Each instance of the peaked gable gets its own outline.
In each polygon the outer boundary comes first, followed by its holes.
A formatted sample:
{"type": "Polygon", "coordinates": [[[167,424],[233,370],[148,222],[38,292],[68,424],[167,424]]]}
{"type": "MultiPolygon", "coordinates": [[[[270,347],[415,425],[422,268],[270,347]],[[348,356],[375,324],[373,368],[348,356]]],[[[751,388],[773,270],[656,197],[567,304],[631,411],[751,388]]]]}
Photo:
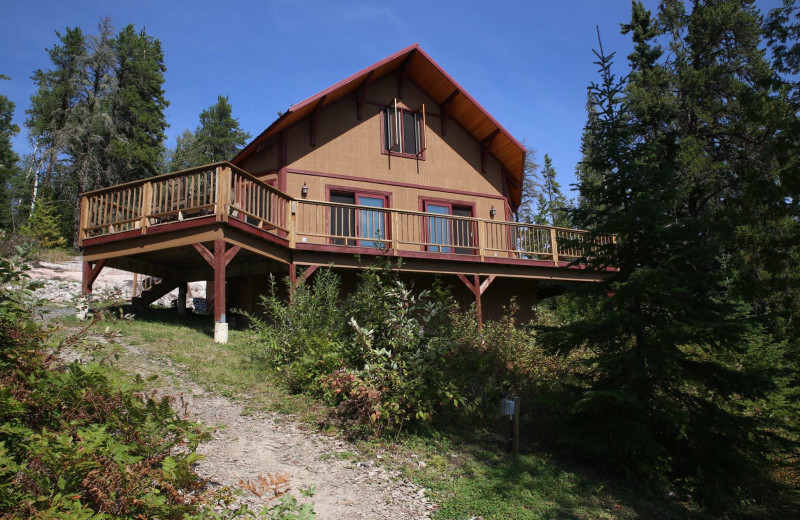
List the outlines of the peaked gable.
{"type": "Polygon", "coordinates": [[[508,173],[508,187],[511,206],[515,208],[520,204],[525,148],[416,43],[358,72],[305,100],[292,106],[249,144],[231,162],[239,164],[256,151],[259,145],[288,127],[320,109],[356,92],[370,83],[391,73],[398,72],[398,83],[402,88],[402,82],[409,78],[442,107],[442,111],[461,125],[497,159],[508,173]]]}

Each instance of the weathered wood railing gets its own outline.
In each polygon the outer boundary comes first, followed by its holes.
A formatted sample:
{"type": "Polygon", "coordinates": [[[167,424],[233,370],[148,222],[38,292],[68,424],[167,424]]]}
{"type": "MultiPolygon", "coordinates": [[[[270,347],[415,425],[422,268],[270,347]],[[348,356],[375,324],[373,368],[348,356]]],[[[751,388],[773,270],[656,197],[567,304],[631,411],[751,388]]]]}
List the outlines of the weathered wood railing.
{"type": "MultiPolygon", "coordinates": [[[[350,247],[368,247],[388,251],[394,254],[401,252],[424,252],[442,254],[478,256],[482,259],[488,257],[548,260],[555,263],[579,259],[588,245],[589,232],[579,230],[412,211],[316,201],[299,200],[294,218],[295,244],[311,244],[350,247]]],[[[592,246],[610,243],[612,237],[591,244],[592,246]]]]}
{"type": "Polygon", "coordinates": [[[292,248],[303,244],[328,246],[373,248],[393,253],[412,252],[452,255],[541,260],[551,261],[555,265],[581,257],[586,248],[610,243],[611,237],[589,242],[587,231],[403,210],[294,199],[230,163],[221,162],[90,192],[83,195],[81,203],[81,239],[135,230],[145,233],[149,227],[213,216],[215,221],[237,220],[286,239],[292,248]]]}
{"type": "Polygon", "coordinates": [[[149,227],[214,215],[220,220],[236,218],[276,234],[287,234],[288,197],[274,188],[229,163],[221,162],[98,190],[83,194],[81,202],[81,240],[92,237],[139,229],[145,232],[149,227]]]}

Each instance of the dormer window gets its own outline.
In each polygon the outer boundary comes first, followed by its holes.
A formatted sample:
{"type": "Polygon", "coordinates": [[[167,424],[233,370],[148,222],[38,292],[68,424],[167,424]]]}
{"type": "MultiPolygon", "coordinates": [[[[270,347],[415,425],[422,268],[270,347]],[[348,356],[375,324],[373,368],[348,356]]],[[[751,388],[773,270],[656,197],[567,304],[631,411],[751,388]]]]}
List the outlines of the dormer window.
{"type": "Polygon", "coordinates": [[[417,112],[398,106],[396,99],[393,104],[387,107],[383,113],[383,152],[397,155],[419,158],[426,149],[424,132],[425,128],[425,113],[423,104],[417,112]]]}

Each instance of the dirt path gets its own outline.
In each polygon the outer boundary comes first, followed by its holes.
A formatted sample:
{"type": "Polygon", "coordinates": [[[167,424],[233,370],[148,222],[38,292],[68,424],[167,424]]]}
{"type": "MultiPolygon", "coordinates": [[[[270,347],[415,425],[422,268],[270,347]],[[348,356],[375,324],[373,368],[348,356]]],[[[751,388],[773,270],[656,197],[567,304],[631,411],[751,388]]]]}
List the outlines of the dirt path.
{"type": "MultiPolygon", "coordinates": [[[[125,353],[120,362],[120,368],[144,376],[156,375],[159,392],[163,395],[180,396],[188,405],[187,410],[189,417],[215,429],[212,440],[201,445],[197,451],[206,457],[197,466],[197,472],[215,485],[237,486],[241,480],[254,481],[261,475],[284,474],[289,477],[292,491],[297,494],[299,489],[314,486],[317,492],[313,499],[318,520],[390,519],[395,520],[429,518],[434,505],[425,498],[425,490],[399,478],[397,472],[383,468],[380,460],[366,460],[358,455],[356,447],[350,443],[311,432],[290,417],[273,413],[244,415],[242,406],[224,397],[206,392],[202,387],[189,379],[184,370],[167,359],[155,359],[136,347],[122,343],[125,353]]],[[[65,280],[74,279],[73,266],[78,269],[80,264],[73,262],[48,270],[65,280]]],[[[244,501],[259,508],[264,502],[248,492],[244,501]]],[[[32,278],[53,280],[41,271],[32,273],[32,278]]]]}
{"type": "MultiPolygon", "coordinates": [[[[380,460],[352,461],[359,456],[351,443],[311,432],[291,418],[273,413],[244,415],[242,406],[224,397],[209,393],[186,377],[181,368],[166,360],[153,359],[137,348],[123,343],[125,369],[145,376],[157,374],[160,393],[182,397],[188,405],[188,416],[206,425],[217,428],[211,441],[202,444],[197,451],[206,457],[197,466],[196,471],[215,485],[236,486],[240,480],[254,481],[261,475],[288,475],[293,492],[313,485],[317,489],[313,499],[318,519],[428,519],[434,506],[424,496],[425,490],[400,479],[396,472],[382,468],[380,460]]],[[[264,503],[249,492],[246,501],[252,506],[259,507],[264,503]]]]}

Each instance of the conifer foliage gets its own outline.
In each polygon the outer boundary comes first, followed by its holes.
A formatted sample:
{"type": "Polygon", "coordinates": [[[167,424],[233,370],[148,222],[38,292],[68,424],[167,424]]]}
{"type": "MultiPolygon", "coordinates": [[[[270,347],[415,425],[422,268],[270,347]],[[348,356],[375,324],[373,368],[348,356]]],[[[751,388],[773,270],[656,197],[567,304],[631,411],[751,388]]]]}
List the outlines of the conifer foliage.
{"type": "Polygon", "coordinates": [[[32,97],[26,123],[31,141],[38,152],[36,186],[40,185],[49,191],[59,206],[59,212],[68,220],[77,215],[78,193],[100,187],[145,177],[157,173],[163,151],[164,132],[167,125],[163,111],[168,106],[163,89],[165,67],[163,53],[159,41],[129,25],[116,35],[109,19],[103,19],[99,25],[97,34],[87,35],[79,28],[67,28],[64,33],[58,33],[58,43],[48,51],[52,65],[50,69],[34,71],[33,78],[38,90],[32,97]]]}
{"type": "Polygon", "coordinates": [[[761,16],[749,0],[701,0],[686,6],[678,0],[664,0],[655,17],[635,0],[630,23],[622,26],[636,46],[629,58],[630,75],[621,79],[612,74],[613,55],[597,50],[600,81],[591,87],[589,120],[584,137],[584,156],[580,169],[580,206],[572,213],[578,225],[598,235],[616,234],[617,243],[595,249],[581,261],[600,268],[617,267],[607,281],[588,290],[585,313],[569,325],[548,334],[550,343],[565,352],[584,344],[594,354],[592,371],[574,397],[571,443],[586,454],[624,472],[672,482],[709,505],[717,505],[761,475],[791,443],[797,417],[790,388],[798,383],[791,375],[793,340],[785,338],[786,325],[796,318],[786,302],[768,298],[761,287],[762,281],[791,278],[791,246],[769,249],[769,231],[797,228],[796,197],[781,179],[789,162],[777,151],[786,131],[796,123],[797,110],[791,107],[783,80],[771,67],[763,50],[761,16]]]}

